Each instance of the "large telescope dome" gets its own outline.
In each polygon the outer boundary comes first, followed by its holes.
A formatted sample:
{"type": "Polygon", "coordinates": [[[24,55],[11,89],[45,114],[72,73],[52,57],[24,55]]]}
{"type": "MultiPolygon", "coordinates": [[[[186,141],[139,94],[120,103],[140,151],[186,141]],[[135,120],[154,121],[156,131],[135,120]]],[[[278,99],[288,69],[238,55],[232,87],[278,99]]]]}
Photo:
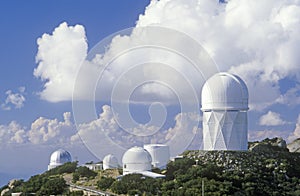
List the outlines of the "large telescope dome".
{"type": "Polygon", "coordinates": [[[144,171],[150,171],[152,167],[151,165],[152,159],[150,154],[148,151],[141,147],[132,147],[124,153],[122,160],[123,166],[123,175],[125,175],[131,173],[139,172],[144,171]]]}
{"type": "Polygon", "coordinates": [[[214,75],[206,81],[202,89],[202,111],[209,110],[218,110],[218,109],[222,110],[226,109],[231,110],[231,109],[236,110],[248,110],[248,90],[246,85],[243,80],[239,77],[235,75],[226,72],[222,72],[214,75]]]}
{"type": "Polygon", "coordinates": [[[52,153],[50,158],[50,162],[48,166],[48,170],[49,170],[56,167],[65,164],[63,163],[71,162],[72,160],[70,153],[68,151],[61,149],[58,150],[52,153]]]}

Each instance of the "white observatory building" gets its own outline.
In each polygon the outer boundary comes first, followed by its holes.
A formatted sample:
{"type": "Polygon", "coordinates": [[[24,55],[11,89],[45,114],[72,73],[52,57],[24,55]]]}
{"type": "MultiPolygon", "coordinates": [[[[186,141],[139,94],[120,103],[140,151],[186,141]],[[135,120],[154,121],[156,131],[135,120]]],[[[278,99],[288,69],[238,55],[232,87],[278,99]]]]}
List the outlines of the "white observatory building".
{"type": "Polygon", "coordinates": [[[246,85],[242,79],[235,75],[222,72],[214,75],[206,81],[202,89],[202,100],[203,122],[203,150],[227,150],[240,151],[247,150],[248,146],[247,131],[247,120],[248,100],[248,90],[246,85]]]}
{"type": "Polygon", "coordinates": [[[150,154],[152,159],[152,161],[151,163],[153,167],[161,169],[165,169],[167,164],[168,163],[170,159],[170,155],[169,146],[162,144],[145,144],[144,147],[150,154]]]}
{"type": "Polygon", "coordinates": [[[119,166],[117,158],[113,155],[111,154],[109,154],[105,156],[103,160],[103,168],[104,170],[109,169],[118,168],[119,166]]]}
{"type": "Polygon", "coordinates": [[[48,170],[52,169],[58,166],[63,165],[63,164],[68,162],[72,162],[71,154],[68,151],[61,149],[58,150],[52,153],[50,158],[50,162],[48,166],[48,170]]]}
{"type": "Polygon", "coordinates": [[[137,146],[131,148],[125,152],[122,159],[123,167],[123,175],[131,174],[135,173],[142,174],[142,175],[154,178],[162,178],[166,176],[159,174],[152,172],[151,173],[152,165],[151,166],[152,159],[150,153],[142,147],[137,147],[137,146]]]}
{"type": "Polygon", "coordinates": [[[152,168],[151,164],[152,160],[151,156],[148,151],[147,151],[141,147],[132,147],[124,153],[122,160],[123,166],[123,175],[129,174],[130,173],[134,173],[142,171],[150,171],[152,168]]]}

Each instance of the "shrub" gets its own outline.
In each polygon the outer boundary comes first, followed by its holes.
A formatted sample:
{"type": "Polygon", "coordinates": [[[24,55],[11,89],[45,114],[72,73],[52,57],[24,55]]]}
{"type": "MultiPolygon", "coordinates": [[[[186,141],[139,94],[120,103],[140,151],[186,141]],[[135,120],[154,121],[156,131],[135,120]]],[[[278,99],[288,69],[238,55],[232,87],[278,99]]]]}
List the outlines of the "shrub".
{"type": "Polygon", "coordinates": [[[110,187],[114,182],[116,180],[110,177],[106,178],[107,177],[102,177],[97,183],[97,185],[100,189],[105,190],[109,188],[110,188],[110,187]]]}

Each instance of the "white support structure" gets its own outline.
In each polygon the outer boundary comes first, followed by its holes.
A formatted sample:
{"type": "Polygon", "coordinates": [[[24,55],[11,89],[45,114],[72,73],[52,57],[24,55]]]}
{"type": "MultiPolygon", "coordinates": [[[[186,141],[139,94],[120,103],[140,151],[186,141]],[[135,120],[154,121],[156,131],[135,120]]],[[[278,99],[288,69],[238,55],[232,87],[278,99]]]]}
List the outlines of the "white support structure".
{"type": "Polygon", "coordinates": [[[203,113],[203,124],[204,136],[203,134],[204,142],[204,150],[247,150],[248,146],[247,145],[247,129],[247,113],[239,111],[211,111],[203,113]]]}

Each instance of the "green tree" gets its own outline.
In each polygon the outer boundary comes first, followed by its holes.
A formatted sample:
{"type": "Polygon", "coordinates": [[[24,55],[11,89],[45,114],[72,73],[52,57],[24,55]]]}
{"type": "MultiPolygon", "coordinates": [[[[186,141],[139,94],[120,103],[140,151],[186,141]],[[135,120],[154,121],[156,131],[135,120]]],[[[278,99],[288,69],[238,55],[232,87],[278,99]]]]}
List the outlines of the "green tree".
{"type": "Polygon", "coordinates": [[[177,175],[184,174],[191,166],[195,164],[195,161],[191,159],[187,158],[183,158],[181,159],[176,160],[173,162],[168,163],[167,167],[166,178],[167,180],[171,180],[175,178],[175,171],[177,175]]]}
{"type": "Polygon", "coordinates": [[[73,175],[72,182],[75,183],[79,180],[80,176],[79,174],[75,172],[74,174],[73,172],[73,175]]]}
{"type": "Polygon", "coordinates": [[[67,187],[65,180],[61,177],[52,177],[54,178],[50,178],[46,183],[42,185],[41,189],[37,192],[37,195],[55,195],[62,194],[65,190],[67,187]]]}
{"type": "Polygon", "coordinates": [[[167,196],[168,195],[173,195],[173,190],[177,190],[178,188],[177,183],[173,180],[169,181],[167,181],[163,182],[161,188],[162,194],[167,196]]]}
{"type": "Polygon", "coordinates": [[[185,195],[192,196],[197,196],[201,195],[201,189],[195,188],[187,188],[185,191],[185,195]]]}
{"type": "Polygon", "coordinates": [[[34,175],[36,176],[32,176],[28,181],[24,183],[22,192],[27,193],[35,193],[40,190],[40,189],[45,182],[46,182],[47,178],[46,178],[42,175],[34,175]]]}
{"type": "Polygon", "coordinates": [[[114,182],[116,180],[110,177],[101,177],[99,181],[97,183],[98,188],[102,189],[103,190],[107,190],[114,182]]]}
{"type": "Polygon", "coordinates": [[[46,172],[45,174],[49,176],[52,175],[54,175],[66,173],[71,173],[75,172],[75,171],[77,167],[78,162],[77,161],[75,162],[68,162],[60,166],[54,168],[46,172]]]}
{"type": "Polygon", "coordinates": [[[84,194],[84,192],[82,191],[72,191],[67,195],[72,196],[83,196],[84,194]]]}
{"type": "Polygon", "coordinates": [[[98,175],[97,174],[97,173],[93,171],[86,167],[82,166],[81,166],[77,168],[75,172],[80,176],[82,177],[93,178],[98,175]]]}
{"type": "Polygon", "coordinates": [[[119,194],[131,194],[139,190],[140,193],[157,195],[159,194],[162,181],[161,179],[156,179],[145,177],[140,174],[129,174],[124,176],[123,176],[121,180],[117,181],[114,182],[111,186],[111,190],[116,193],[119,194]]]}
{"type": "Polygon", "coordinates": [[[121,182],[121,179],[120,181],[116,181],[111,185],[111,189],[114,193],[119,194],[127,194],[128,191],[126,186],[125,184],[121,182]]]}

